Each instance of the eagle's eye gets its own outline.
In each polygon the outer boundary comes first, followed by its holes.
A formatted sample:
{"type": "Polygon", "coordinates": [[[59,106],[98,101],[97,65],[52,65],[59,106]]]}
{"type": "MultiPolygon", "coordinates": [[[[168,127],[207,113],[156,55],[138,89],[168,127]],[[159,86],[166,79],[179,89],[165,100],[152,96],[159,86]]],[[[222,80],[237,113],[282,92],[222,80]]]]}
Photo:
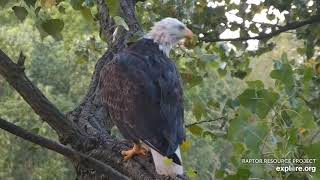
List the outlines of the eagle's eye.
{"type": "Polygon", "coordinates": [[[178,29],[180,30],[184,30],[186,28],[182,25],[178,25],[178,29]]]}

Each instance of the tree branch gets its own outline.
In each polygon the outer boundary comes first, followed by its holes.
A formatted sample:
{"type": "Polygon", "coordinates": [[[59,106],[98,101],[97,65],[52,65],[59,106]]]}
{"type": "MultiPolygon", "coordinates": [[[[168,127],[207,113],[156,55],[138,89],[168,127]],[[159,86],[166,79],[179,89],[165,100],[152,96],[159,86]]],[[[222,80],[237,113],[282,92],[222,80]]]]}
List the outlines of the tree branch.
{"type": "Polygon", "coordinates": [[[185,125],[186,128],[190,127],[194,125],[202,124],[203,123],[207,123],[220,120],[225,119],[227,118],[223,116],[224,117],[221,117],[213,119],[200,121],[193,123],[185,125]]]}
{"type": "Polygon", "coordinates": [[[106,38],[109,45],[111,43],[112,39],[112,35],[115,29],[114,22],[112,18],[109,14],[109,10],[106,4],[105,0],[97,0],[96,3],[97,3],[97,7],[99,14],[100,32],[100,34],[106,38]]]}
{"type": "Polygon", "coordinates": [[[231,41],[245,41],[254,39],[257,40],[267,39],[278,35],[281,33],[291,30],[293,30],[310,24],[319,23],[320,21],[320,16],[318,15],[314,15],[316,16],[311,16],[309,19],[302,21],[295,22],[289,23],[284,26],[279,26],[277,30],[275,30],[268,34],[266,33],[261,33],[257,36],[249,37],[229,38],[224,38],[224,39],[212,37],[208,34],[201,38],[200,39],[206,42],[212,42],[231,41]]]}
{"type": "Polygon", "coordinates": [[[38,135],[36,135],[25,130],[20,127],[13,124],[1,118],[0,119],[0,128],[26,140],[58,153],[68,158],[74,162],[83,164],[87,166],[87,167],[91,169],[92,168],[97,171],[98,174],[103,174],[108,175],[109,178],[114,179],[124,180],[128,180],[129,178],[121,174],[117,171],[109,166],[101,162],[82,153],[76,151],[68,147],[38,135]]]}
{"type": "Polygon", "coordinates": [[[71,142],[71,139],[75,140],[79,138],[79,133],[74,126],[72,122],[67,120],[63,114],[51,103],[37,87],[33,85],[33,84],[28,78],[24,72],[23,62],[25,57],[21,52],[19,60],[17,65],[0,49],[0,73],[9,83],[24,99],[40,117],[50,125],[58,134],[60,138],[66,138],[65,141],[71,142]]]}
{"type": "MultiPolygon", "coordinates": [[[[75,122],[79,126],[81,130],[85,130],[89,134],[94,134],[104,132],[109,132],[113,125],[111,120],[107,117],[108,111],[102,106],[99,88],[100,73],[104,65],[113,59],[114,54],[115,54],[125,47],[125,44],[128,38],[137,32],[142,31],[140,26],[137,20],[135,12],[135,0],[120,0],[120,14],[122,18],[126,21],[129,27],[129,31],[127,31],[121,27],[116,36],[114,43],[109,43],[108,51],[100,58],[96,64],[95,68],[90,85],[88,91],[81,104],[71,112],[67,114],[68,119],[75,122]]],[[[110,26],[113,26],[113,23],[110,23],[110,17],[108,12],[108,8],[104,0],[97,0],[98,11],[100,22],[100,26],[105,27],[101,29],[106,32],[103,34],[110,34],[110,26]]]]}
{"type": "Polygon", "coordinates": [[[118,27],[117,33],[115,35],[116,26],[113,19],[110,15],[109,12],[109,8],[105,1],[106,0],[96,0],[99,16],[100,29],[100,33],[106,38],[108,43],[110,47],[112,46],[117,47],[119,47],[115,49],[120,49],[124,47],[125,43],[124,42],[131,36],[135,33],[139,31],[143,32],[142,31],[141,28],[137,20],[135,12],[135,7],[136,1],[134,0],[121,0],[119,1],[120,5],[120,12],[119,16],[120,16],[125,20],[129,27],[129,31],[125,30],[122,26],[118,27]]]}

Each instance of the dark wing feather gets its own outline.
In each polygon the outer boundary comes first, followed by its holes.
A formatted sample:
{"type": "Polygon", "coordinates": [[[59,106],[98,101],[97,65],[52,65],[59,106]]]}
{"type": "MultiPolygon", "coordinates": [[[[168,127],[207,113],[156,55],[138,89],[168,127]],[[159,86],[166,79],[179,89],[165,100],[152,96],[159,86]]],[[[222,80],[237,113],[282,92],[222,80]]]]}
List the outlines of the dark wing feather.
{"type": "Polygon", "coordinates": [[[101,84],[102,98],[103,102],[108,109],[112,119],[125,138],[132,140],[136,142],[141,140],[155,149],[164,155],[172,155],[178,146],[185,138],[183,114],[183,97],[180,77],[174,63],[159,51],[145,52],[138,52],[142,49],[147,47],[141,47],[134,52],[127,50],[117,55],[114,60],[105,66],[101,74],[102,80],[101,84]]]}

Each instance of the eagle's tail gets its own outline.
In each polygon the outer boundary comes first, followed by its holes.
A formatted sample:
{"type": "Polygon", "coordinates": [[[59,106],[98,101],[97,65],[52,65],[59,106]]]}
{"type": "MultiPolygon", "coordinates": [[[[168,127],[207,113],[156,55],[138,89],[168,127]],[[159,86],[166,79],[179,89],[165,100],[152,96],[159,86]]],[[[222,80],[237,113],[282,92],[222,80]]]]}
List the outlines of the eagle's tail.
{"type": "Polygon", "coordinates": [[[173,159],[173,162],[168,164],[168,163],[165,162],[165,158],[167,158],[151,148],[151,152],[157,173],[163,175],[172,176],[170,177],[175,177],[178,175],[182,175],[183,173],[183,168],[181,159],[180,148],[178,147],[174,154],[167,157],[173,159]]]}

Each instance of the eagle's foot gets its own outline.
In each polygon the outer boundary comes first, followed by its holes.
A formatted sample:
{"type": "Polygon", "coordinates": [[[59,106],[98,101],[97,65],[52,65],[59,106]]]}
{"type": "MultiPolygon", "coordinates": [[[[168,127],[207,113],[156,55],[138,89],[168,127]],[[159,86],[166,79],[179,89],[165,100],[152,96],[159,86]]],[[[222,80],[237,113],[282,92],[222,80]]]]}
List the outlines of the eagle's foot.
{"type": "Polygon", "coordinates": [[[124,157],[124,160],[128,160],[135,156],[136,155],[140,155],[145,156],[147,152],[147,150],[140,145],[138,144],[134,144],[133,148],[126,151],[121,151],[121,153],[124,157]]]}

